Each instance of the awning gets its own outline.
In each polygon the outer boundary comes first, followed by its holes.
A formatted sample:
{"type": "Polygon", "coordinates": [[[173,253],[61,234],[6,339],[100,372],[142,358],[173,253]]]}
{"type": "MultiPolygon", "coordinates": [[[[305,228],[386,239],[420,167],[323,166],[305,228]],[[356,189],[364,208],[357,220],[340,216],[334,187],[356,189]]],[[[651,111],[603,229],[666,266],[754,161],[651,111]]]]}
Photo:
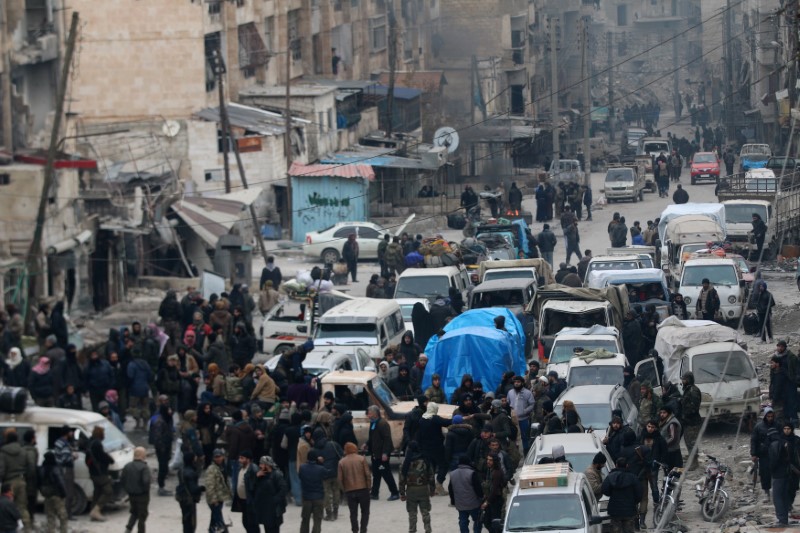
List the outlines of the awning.
{"type": "Polygon", "coordinates": [[[172,209],[190,229],[194,231],[209,247],[215,248],[220,237],[229,233],[235,224],[250,217],[247,209],[261,193],[261,187],[238,191],[217,197],[188,196],[171,205],[172,209]]]}
{"type": "Polygon", "coordinates": [[[63,253],[73,249],[89,241],[93,234],[91,230],[84,230],[84,231],[70,238],[47,247],[47,255],[53,255],[63,253]]]}
{"type": "Polygon", "coordinates": [[[313,164],[307,165],[295,162],[293,162],[289,172],[289,177],[336,177],[352,179],[353,178],[362,178],[371,181],[375,181],[375,172],[369,164],[313,164]]]}
{"type": "MultiPolygon", "coordinates": [[[[54,163],[54,169],[61,169],[97,170],[97,160],[87,159],[77,155],[69,154],[62,152],[57,152],[54,163]]],[[[36,165],[46,165],[47,159],[47,150],[35,150],[15,154],[14,159],[19,162],[36,165]]]]}

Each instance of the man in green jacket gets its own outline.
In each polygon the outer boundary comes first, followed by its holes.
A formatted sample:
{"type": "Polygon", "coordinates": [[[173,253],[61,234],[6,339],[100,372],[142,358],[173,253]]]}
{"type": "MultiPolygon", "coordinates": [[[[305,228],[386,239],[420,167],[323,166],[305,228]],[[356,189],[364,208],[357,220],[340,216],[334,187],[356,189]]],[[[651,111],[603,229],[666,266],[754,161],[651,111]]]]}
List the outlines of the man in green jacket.
{"type": "Polygon", "coordinates": [[[122,486],[128,495],[130,504],[130,516],[124,533],[131,533],[134,525],[138,522],[138,533],[145,533],[145,525],[148,515],[148,509],[150,496],[151,474],[146,461],[146,450],[142,447],[136,447],[133,454],[134,460],[126,465],[122,470],[121,479],[122,486]]]}
{"type": "Polygon", "coordinates": [[[231,491],[228,481],[228,477],[225,473],[225,458],[226,454],[223,449],[218,448],[213,451],[213,462],[208,468],[205,475],[206,500],[211,511],[211,516],[209,530],[214,530],[218,528],[222,530],[226,530],[225,524],[222,513],[223,504],[231,499],[231,491]]]}

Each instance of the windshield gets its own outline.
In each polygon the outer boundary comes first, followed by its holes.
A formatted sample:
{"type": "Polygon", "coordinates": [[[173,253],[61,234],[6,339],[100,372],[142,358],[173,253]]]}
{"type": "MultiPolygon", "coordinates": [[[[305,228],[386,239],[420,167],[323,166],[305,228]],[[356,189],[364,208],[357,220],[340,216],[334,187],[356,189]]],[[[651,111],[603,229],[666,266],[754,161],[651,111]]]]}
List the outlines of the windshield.
{"type": "Polygon", "coordinates": [[[525,303],[524,298],[523,291],[519,289],[499,290],[480,292],[474,291],[470,305],[470,309],[474,309],[494,307],[510,307],[521,306],[525,303]]]}
{"type": "Polygon", "coordinates": [[[643,144],[643,151],[650,154],[664,152],[666,156],[670,151],[668,143],[664,142],[647,142],[643,144]]]}
{"type": "Polygon", "coordinates": [[[128,438],[128,437],[109,421],[105,419],[97,424],[104,428],[105,434],[103,441],[103,446],[106,452],[110,452],[126,448],[132,448],[133,446],[132,442],[128,438]]]}
{"type": "MultiPolygon", "coordinates": [[[[596,452],[586,453],[571,453],[567,450],[565,453],[565,457],[572,466],[573,472],[584,472],[592,463],[596,452]]],[[[544,451],[539,455],[526,457],[525,465],[541,464],[542,459],[551,457],[551,454],[544,451]]],[[[610,471],[608,463],[602,469],[602,476],[605,477],[610,471]]]]}
{"type": "Polygon", "coordinates": [[[568,386],[587,385],[614,385],[623,383],[623,366],[581,366],[570,369],[568,377],[568,386]]]}
{"type": "Polygon", "coordinates": [[[702,163],[706,164],[713,163],[717,162],[715,155],[711,154],[696,154],[693,160],[694,164],[702,163]]]}
{"type": "Polygon", "coordinates": [[[565,328],[588,328],[596,324],[607,326],[606,314],[604,309],[598,309],[581,313],[572,313],[557,309],[549,309],[545,311],[542,335],[554,335],[565,328]]]}
{"type": "Polygon", "coordinates": [[[771,150],[768,145],[764,144],[760,145],[746,145],[741,148],[740,156],[765,155],[767,156],[771,155],[771,150]]]}
{"type": "Polygon", "coordinates": [[[612,270],[620,270],[639,269],[639,261],[614,261],[610,260],[608,261],[592,261],[588,268],[589,271],[612,270]]]}
{"type": "Polygon", "coordinates": [[[710,384],[717,383],[721,378],[725,381],[750,380],[756,378],[754,369],[746,354],[740,351],[713,353],[699,355],[693,358],[692,365],[696,384],[710,384]],[[727,370],[725,368],[727,361],[727,370]]]}
{"type": "Polygon", "coordinates": [[[702,281],[705,277],[714,285],[738,285],[738,280],[736,268],[731,265],[693,265],[684,267],[681,283],[682,286],[698,286],[702,285],[702,281]]]}
{"type": "Polygon", "coordinates": [[[375,324],[331,324],[319,324],[315,335],[315,339],[352,338],[363,339],[364,344],[377,344],[377,332],[375,324]]]}
{"type": "Polygon", "coordinates": [[[405,304],[400,306],[402,315],[405,322],[412,322],[412,313],[414,304],[405,304]]]}
{"type": "Polygon", "coordinates": [[[629,182],[633,181],[633,172],[629,170],[619,169],[609,170],[605,178],[605,182],[629,182]]]}
{"type": "MultiPolygon", "coordinates": [[[[576,404],[576,408],[582,424],[585,428],[600,429],[605,431],[611,418],[611,407],[608,405],[597,404],[585,405],[580,405],[576,404]]],[[[560,412],[561,407],[559,406],[556,411],[560,412]]]]}
{"type": "Polygon", "coordinates": [[[394,395],[387,385],[381,378],[376,376],[370,382],[372,390],[375,394],[385,406],[391,406],[399,403],[398,399],[394,395]]]}
{"type": "Polygon", "coordinates": [[[610,352],[615,353],[619,351],[617,343],[611,340],[603,340],[593,339],[587,336],[586,341],[578,340],[556,340],[551,351],[549,363],[561,363],[568,362],[572,357],[576,348],[581,348],[584,350],[592,350],[603,349],[610,352]]]}
{"type": "Polygon", "coordinates": [[[514,498],[508,510],[505,531],[542,531],[555,529],[562,530],[569,530],[580,529],[584,527],[584,513],[579,495],[574,494],[533,494],[529,495],[519,495],[514,498]]]}
{"type": "Polygon", "coordinates": [[[745,223],[750,224],[752,221],[752,214],[755,213],[759,214],[762,220],[766,222],[768,218],[767,206],[758,204],[725,204],[725,214],[727,223],[745,223]]]}
{"type": "Polygon", "coordinates": [[[533,271],[529,269],[523,270],[495,269],[488,270],[484,276],[484,281],[487,281],[501,279],[535,279],[533,271]]]}
{"type": "Polygon", "coordinates": [[[447,297],[449,293],[449,281],[447,276],[437,275],[429,276],[416,276],[403,278],[401,277],[398,281],[395,294],[395,298],[411,298],[415,297],[422,298],[432,298],[436,296],[440,296],[447,297]]]}

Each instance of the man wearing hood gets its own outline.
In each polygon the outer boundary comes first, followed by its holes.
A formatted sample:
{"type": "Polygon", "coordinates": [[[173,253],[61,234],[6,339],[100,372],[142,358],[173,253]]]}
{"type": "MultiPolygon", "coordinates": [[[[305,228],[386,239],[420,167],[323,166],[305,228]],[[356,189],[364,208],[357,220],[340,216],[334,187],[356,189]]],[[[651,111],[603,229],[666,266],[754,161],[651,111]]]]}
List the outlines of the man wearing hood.
{"type": "Polygon", "coordinates": [[[423,350],[418,344],[414,342],[414,336],[413,332],[409,330],[404,333],[399,348],[399,352],[406,356],[407,364],[410,366],[414,366],[423,350]]]}
{"type": "Polygon", "coordinates": [[[181,307],[174,290],[168,290],[166,295],[160,304],[158,313],[161,319],[163,328],[170,339],[170,343],[173,350],[180,337],[180,324],[182,313],[181,307]]]}
{"type": "Polygon", "coordinates": [[[612,458],[613,457],[620,457],[622,448],[624,447],[625,438],[630,435],[634,442],[636,436],[633,430],[628,426],[624,424],[622,418],[618,416],[613,416],[605,436],[602,441],[612,458]]]}
{"type": "Polygon", "coordinates": [[[626,313],[624,320],[622,331],[622,338],[624,351],[630,364],[634,367],[641,359],[643,335],[640,322],[635,311],[630,308],[626,313]]]}
{"type": "Polygon", "coordinates": [[[64,301],[57,301],[50,316],[50,327],[56,339],[56,345],[63,349],[66,349],[68,342],[68,328],[66,320],[64,316],[64,301]]]}
{"type": "Polygon", "coordinates": [[[751,458],[754,464],[758,469],[758,473],[763,493],[763,503],[769,503],[771,499],[770,492],[772,482],[769,458],[769,450],[772,443],[780,438],[780,433],[782,430],[776,422],[775,418],[775,414],[772,408],[768,406],[764,410],[762,420],[755,426],[751,435],[750,444],[750,452],[751,458]]]}
{"type": "Polygon", "coordinates": [[[411,380],[409,368],[406,364],[399,367],[399,372],[397,377],[389,382],[389,388],[400,401],[407,401],[414,398],[414,387],[411,380]]]}
{"type": "MultiPolygon", "coordinates": [[[[691,455],[692,449],[695,447],[703,421],[700,415],[701,396],[701,392],[695,384],[694,374],[688,370],[682,377],[683,394],[680,399],[681,424],[683,429],[683,436],[687,451],[691,455]]],[[[696,453],[695,458],[687,468],[691,470],[697,467],[696,453]]]]}
{"type": "MultiPolygon", "coordinates": [[[[462,400],[462,396],[467,393],[471,394],[473,390],[474,385],[474,381],[471,374],[463,374],[461,381],[460,386],[454,390],[451,396],[451,403],[454,405],[459,405],[462,400]]],[[[470,413],[461,413],[464,414],[472,414],[470,413]]]]}
{"type": "Polygon", "coordinates": [[[370,488],[372,484],[372,474],[364,456],[359,454],[357,446],[348,442],[344,447],[345,456],[340,460],[338,468],[338,479],[347,500],[350,516],[351,531],[355,533],[367,533],[370,510],[370,488]],[[361,513],[361,522],[359,527],[358,511],[360,507],[361,513]]]}
{"type": "Polygon", "coordinates": [[[63,392],[68,385],[72,385],[78,394],[83,394],[84,390],[84,378],[83,371],[77,360],[77,347],[73,344],[69,344],[66,351],[65,358],[56,366],[55,371],[56,388],[59,393],[63,392]]]}
{"type": "MultiPolygon", "coordinates": [[[[413,387],[415,392],[421,392],[421,387],[428,361],[428,356],[422,352],[416,362],[411,367],[410,375],[413,387]]],[[[440,403],[447,403],[443,401],[440,403]]]]}
{"type": "Polygon", "coordinates": [[[445,437],[445,460],[448,468],[451,472],[458,467],[460,459],[466,456],[469,447],[475,436],[474,429],[471,424],[465,423],[462,415],[453,415],[452,424],[448,427],[448,431],[445,437]]]}
{"type": "Polygon", "coordinates": [[[623,457],[616,459],[616,468],[607,476],[602,485],[602,493],[609,497],[607,511],[611,521],[612,531],[627,533],[634,531],[634,522],[638,514],[637,507],[642,497],[642,488],[636,476],[627,469],[628,461],[623,457]]]}
{"type": "Polygon", "coordinates": [[[800,469],[800,439],[794,433],[794,424],[788,420],[783,422],[780,438],[771,443],[769,449],[769,461],[772,480],[773,500],[778,526],[788,527],[788,517],[797,489],[797,473],[800,469]]]}
{"type": "Polygon", "coordinates": [[[419,450],[423,457],[436,472],[436,483],[435,488],[438,495],[447,495],[442,485],[447,473],[447,464],[445,460],[444,437],[442,430],[449,426],[449,422],[438,415],[438,404],[428,401],[425,412],[419,421],[419,427],[416,438],[419,450]]]}
{"type": "Polygon", "coordinates": [[[3,485],[10,484],[13,494],[13,500],[22,517],[22,521],[26,531],[31,531],[32,521],[28,509],[28,500],[26,478],[35,477],[36,464],[31,464],[28,455],[19,442],[18,434],[14,428],[7,428],[3,436],[4,443],[0,450],[0,479],[3,485]]]}
{"type": "Polygon", "coordinates": [[[771,343],[773,336],[771,318],[772,310],[774,306],[774,300],[771,292],[767,290],[767,285],[765,281],[759,280],[755,285],[755,294],[752,299],[754,301],[759,320],[759,330],[761,338],[763,344],[767,343],[768,337],[771,343]]]}
{"type": "Polygon", "coordinates": [[[299,376],[303,377],[303,368],[302,364],[306,357],[306,355],[314,349],[314,342],[310,338],[301,345],[296,346],[292,349],[284,352],[278,361],[273,377],[281,389],[284,390],[284,382],[287,387],[289,383],[293,382],[295,377],[299,376]]]}
{"type": "Polygon", "coordinates": [[[430,462],[421,451],[416,441],[411,441],[408,446],[404,460],[400,469],[399,482],[400,499],[405,502],[408,515],[410,532],[416,532],[417,520],[417,508],[422,516],[425,533],[432,533],[430,512],[431,508],[431,496],[435,494],[434,477],[434,470],[430,462]]]}
{"type": "Polygon", "coordinates": [[[646,529],[645,522],[648,504],[648,479],[652,463],[651,451],[649,447],[637,443],[635,433],[631,431],[623,434],[622,441],[622,446],[617,456],[625,458],[628,463],[628,471],[632,473],[637,479],[642,491],[642,496],[639,503],[637,520],[635,524],[638,529],[646,529]]]}
{"type": "Polygon", "coordinates": [[[442,295],[438,295],[435,300],[430,310],[431,323],[433,332],[438,332],[443,329],[450,319],[456,315],[456,314],[452,307],[448,304],[446,299],[442,295]]]}
{"type": "Polygon", "coordinates": [[[340,415],[335,420],[333,426],[333,440],[343,448],[348,443],[352,443],[358,446],[358,442],[354,432],[353,415],[344,404],[335,404],[334,411],[340,415]]]}
{"type": "MultiPolygon", "coordinates": [[[[343,448],[337,443],[330,440],[322,428],[316,428],[312,434],[313,444],[313,449],[321,459],[322,465],[325,469],[325,473],[323,477],[325,521],[334,521],[338,519],[339,503],[339,490],[337,477],[338,473],[338,467],[340,459],[344,454],[343,448]]],[[[310,451],[309,456],[313,453],[310,451]]]]}
{"type": "Polygon", "coordinates": [[[238,365],[242,368],[251,361],[256,351],[256,343],[254,337],[248,333],[245,323],[240,321],[236,323],[230,341],[232,358],[234,363],[238,365]]]}
{"type": "Polygon", "coordinates": [[[772,407],[775,411],[775,416],[777,420],[791,419],[796,417],[797,408],[796,403],[797,388],[795,383],[791,380],[788,374],[786,357],[773,355],[770,360],[770,370],[769,397],[772,403],[772,407]]]}
{"type": "Polygon", "coordinates": [[[519,425],[519,429],[522,437],[523,449],[523,454],[527,454],[530,446],[529,438],[530,434],[530,417],[535,407],[535,402],[532,392],[528,389],[524,387],[524,377],[517,375],[512,379],[513,387],[508,393],[508,403],[513,411],[516,415],[519,425]]]}

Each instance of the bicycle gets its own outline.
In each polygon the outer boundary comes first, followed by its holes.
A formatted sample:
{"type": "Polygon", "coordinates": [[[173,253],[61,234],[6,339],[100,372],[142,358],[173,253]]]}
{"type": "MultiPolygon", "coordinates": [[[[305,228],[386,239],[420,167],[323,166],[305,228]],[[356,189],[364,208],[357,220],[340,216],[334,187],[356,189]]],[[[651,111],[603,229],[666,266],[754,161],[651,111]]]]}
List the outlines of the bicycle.
{"type": "Polygon", "coordinates": [[[664,464],[657,461],[653,461],[654,465],[661,467],[665,472],[665,475],[659,502],[654,508],[653,527],[657,528],[663,517],[667,517],[665,523],[668,524],[672,522],[678,508],[678,504],[673,496],[674,491],[676,490],[679,484],[679,479],[684,469],[675,467],[668,471],[669,465],[664,464]]]}

